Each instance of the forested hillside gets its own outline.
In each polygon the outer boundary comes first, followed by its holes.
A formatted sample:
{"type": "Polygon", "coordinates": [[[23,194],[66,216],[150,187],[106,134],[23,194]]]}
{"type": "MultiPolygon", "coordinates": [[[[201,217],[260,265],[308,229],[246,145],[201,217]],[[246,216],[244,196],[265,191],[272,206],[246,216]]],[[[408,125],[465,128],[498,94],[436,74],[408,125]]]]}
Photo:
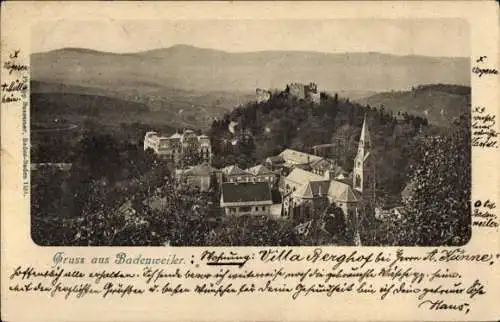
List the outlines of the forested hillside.
{"type": "Polygon", "coordinates": [[[233,108],[241,102],[245,102],[254,97],[254,93],[222,92],[209,92],[187,91],[157,86],[128,86],[119,82],[112,89],[92,86],[85,84],[81,86],[32,80],[30,85],[31,89],[32,110],[36,110],[36,117],[39,121],[47,116],[68,117],[78,120],[97,116],[96,120],[101,122],[108,121],[112,125],[110,117],[124,123],[141,122],[157,125],[168,122],[170,126],[206,129],[214,118],[233,108]]]}
{"type": "Polygon", "coordinates": [[[243,167],[260,162],[267,157],[275,155],[288,147],[311,152],[311,147],[320,144],[331,143],[338,147],[332,150],[339,151],[331,156],[347,171],[351,171],[363,120],[366,114],[369,129],[371,134],[377,166],[377,184],[380,196],[393,196],[398,195],[407,182],[409,165],[417,158],[416,152],[424,137],[445,134],[448,130],[429,124],[426,117],[413,115],[402,111],[398,113],[384,109],[366,106],[333,96],[322,94],[321,103],[317,104],[288,97],[285,92],[275,92],[267,103],[249,103],[226,114],[222,120],[213,121],[211,133],[215,155],[214,165],[220,167],[230,164],[238,163],[243,167]],[[229,122],[238,122],[237,130],[235,134],[228,131],[229,122]]]}
{"type": "Polygon", "coordinates": [[[138,118],[139,113],[144,113],[148,111],[148,107],[143,104],[104,96],[66,93],[33,93],[30,98],[31,100],[31,114],[32,120],[36,123],[37,121],[42,122],[47,118],[67,118],[78,117],[82,118],[97,117],[115,117],[121,122],[127,122],[138,118]]]}
{"type": "Polygon", "coordinates": [[[373,106],[378,108],[383,107],[387,110],[397,114],[399,112],[406,112],[415,115],[424,117],[428,119],[430,123],[448,126],[455,120],[465,113],[470,109],[471,91],[470,87],[455,85],[448,85],[439,84],[435,85],[423,85],[415,87],[410,91],[395,91],[379,93],[363,98],[356,100],[359,104],[373,106]]]}

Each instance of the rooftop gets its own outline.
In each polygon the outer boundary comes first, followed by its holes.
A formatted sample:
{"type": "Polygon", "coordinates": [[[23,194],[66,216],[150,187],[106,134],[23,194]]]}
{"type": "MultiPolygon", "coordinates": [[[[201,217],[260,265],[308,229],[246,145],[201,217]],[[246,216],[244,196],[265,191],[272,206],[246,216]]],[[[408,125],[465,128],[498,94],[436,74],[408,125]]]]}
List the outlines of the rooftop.
{"type": "Polygon", "coordinates": [[[247,172],[240,168],[236,164],[234,165],[228,166],[222,169],[222,172],[226,175],[249,175],[252,173],[247,172]]]}
{"type": "MultiPolygon", "coordinates": [[[[195,136],[196,136],[195,132],[191,130],[186,130],[182,133],[176,132],[170,135],[153,131],[150,131],[146,132],[145,136],[150,138],[155,137],[159,139],[181,139],[186,135],[190,137],[195,136]]],[[[197,136],[199,139],[208,139],[210,138],[206,135],[202,134],[203,135],[197,136]]]]}
{"type": "Polygon", "coordinates": [[[246,171],[253,174],[254,175],[261,175],[270,174],[274,174],[273,172],[266,167],[262,165],[258,165],[247,169],[246,171]]]}
{"type": "Polygon", "coordinates": [[[344,202],[357,202],[361,196],[361,194],[353,190],[351,186],[347,183],[336,180],[331,180],[328,193],[334,200],[344,202]]]}
{"type": "Polygon", "coordinates": [[[311,172],[303,170],[299,168],[294,168],[291,172],[286,178],[288,180],[295,182],[295,183],[306,184],[311,181],[323,181],[328,180],[323,177],[311,172]]]}
{"type": "Polygon", "coordinates": [[[280,155],[285,161],[286,162],[294,164],[308,164],[306,163],[316,162],[322,159],[321,157],[303,152],[291,149],[286,149],[280,153],[280,155]]]}
{"type": "Polygon", "coordinates": [[[328,192],[329,186],[329,182],[327,181],[310,181],[295,192],[294,194],[299,197],[309,199],[324,196],[326,196],[328,192]]]}
{"type": "Polygon", "coordinates": [[[333,169],[336,171],[340,171],[341,169],[335,161],[330,159],[325,158],[321,158],[321,159],[311,162],[311,167],[315,169],[327,170],[328,169],[333,169]]]}
{"type": "Polygon", "coordinates": [[[341,202],[356,202],[360,199],[360,194],[352,189],[351,185],[349,184],[347,180],[330,180],[316,174],[297,168],[295,168],[285,179],[302,185],[293,194],[302,198],[313,198],[329,195],[333,200],[341,202]]]}
{"type": "Polygon", "coordinates": [[[172,134],[169,138],[181,138],[182,136],[182,135],[178,133],[176,133],[172,134]]]}

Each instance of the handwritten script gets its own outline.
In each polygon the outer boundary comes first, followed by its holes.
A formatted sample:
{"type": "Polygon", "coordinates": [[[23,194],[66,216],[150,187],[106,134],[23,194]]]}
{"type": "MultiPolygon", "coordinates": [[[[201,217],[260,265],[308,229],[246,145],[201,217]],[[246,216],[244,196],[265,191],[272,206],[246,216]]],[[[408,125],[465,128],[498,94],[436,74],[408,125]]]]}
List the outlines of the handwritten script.
{"type": "Polygon", "coordinates": [[[487,112],[485,107],[479,106],[473,107],[472,120],[472,146],[476,147],[487,148],[498,148],[498,138],[497,140],[499,134],[495,127],[496,123],[496,115],[487,112]]]}
{"type": "Polygon", "coordinates": [[[7,75],[6,80],[0,85],[1,91],[1,101],[3,104],[7,104],[26,100],[28,87],[28,66],[22,63],[21,60],[20,50],[13,50],[9,55],[7,60],[3,64],[3,69],[7,71],[7,75]]]}
{"type": "Polygon", "coordinates": [[[362,294],[383,302],[393,297],[403,297],[414,302],[416,308],[423,310],[442,311],[455,311],[467,315],[473,308],[474,301],[489,291],[484,281],[479,278],[466,278],[456,267],[459,262],[487,267],[497,264],[500,254],[488,253],[470,253],[461,248],[443,249],[434,249],[425,253],[400,249],[395,251],[365,252],[358,250],[337,253],[325,248],[316,248],[300,252],[295,248],[265,248],[246,253],[236,251],[206,250],[185,259],[172,254],[152,258],[139,254],[117,253],[109,257],[89,258],[74,256],[61,252],[54,253],[51,265],[43,269],[30,266],[17,266],[9,274],[9,292],[24,293],[35,293],[50,297],[74,298],[79,299],[84,297],[121,298],[145,295],[156,296],[183,296],[187,295],[223,297],[242,296],[256,296],[263,294],[287,297],[297,302],[306,297],[324,297],[341,300],[344,296],[362,294]],[[104,263],[114,264],[109,269],[104,263]]]}
{"type": "Polygon", "coordinates": [[[484,201],[478,200],[474,202],[474,209],[472,215],[472,225],[477,227],[494,228],[498,228],[499,225],[497,221],[499,217],[495,213],[496,207],[496,203],[488,199],[488,200],[484,201]]]}
{"type": "Polygon", "coordinates": [[[480,56],[479,58],[475,60],[476,65],[472,68],[472,72],[475,74],[480,78],[486,75],[498,75],[498,70],[494,68],[486,67],[483,66],[487,63],[488,56],[480,56]]]}
{"type": "Polygon", "coordinates": [[[23,195],[28,196],[30,187],[29,182],[29,153],[30,149],[29,136],[29,101],[28,97],[29,87],[29,67],[23,61],[27,59],[22,54],[21,50],[17,49],[9,51],[7,58],[2,65],[3,70],[2,77],[2,83],[0,84],[1,100],[2,105],[16,105],[21,106],[22,110],[21,116],[22,118],[22,155],[23,159],[22,163],[23,195]]]}

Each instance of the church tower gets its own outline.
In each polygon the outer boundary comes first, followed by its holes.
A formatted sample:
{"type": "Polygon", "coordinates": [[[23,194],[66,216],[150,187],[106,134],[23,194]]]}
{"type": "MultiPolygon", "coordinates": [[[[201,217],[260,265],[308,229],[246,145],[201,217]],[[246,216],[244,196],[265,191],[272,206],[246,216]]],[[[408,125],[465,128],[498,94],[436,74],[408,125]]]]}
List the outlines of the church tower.
{"type": "Polygon", "coordinates": [[[366,116],[365,116],[362,127],[357,154],[354,160],[353,181],[353,189],[361,193],[364,203],[368,203],[374,206],[375,198],[375,174],[374,159],[371,140],[367,125],[366,116]]]}

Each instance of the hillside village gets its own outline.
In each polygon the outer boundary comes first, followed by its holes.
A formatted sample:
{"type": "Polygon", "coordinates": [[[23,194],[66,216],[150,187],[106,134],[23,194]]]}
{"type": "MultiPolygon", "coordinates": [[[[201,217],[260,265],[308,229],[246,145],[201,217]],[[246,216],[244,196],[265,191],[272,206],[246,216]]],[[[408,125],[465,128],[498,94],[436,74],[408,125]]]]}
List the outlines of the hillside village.
{"type": "MultiPolygon", "coordinates": [[[[56,162],[32,163],[32,188],[33,238],[41,244],[110,245],[352,245],[462,243],[467,233],[467,205],[458,200],[467,200],[470,182],[462,175],[459,182],[441,179],[469,166],[468,154],[456,153],[469,143],[462,118],[455,120],[450,130],[430,125],[424,117],[385,111],[383,107],[364,106],[320,91],[318,84],[293,82],[278,90],[256,89],[254,100],[238,107],[213,121],[210,129],[204,133],[198,129],[142,126],[138,128],[123,127],[113,133],[90,122],[88,128],[70,141],[68,134],[61,137],[59,145],[71,152],[56,162]],[[457,215],[447,220],[421,217],[426,211],[437,207],[457,215]],[[457,203],[445,204],[434,196],[442,195],[443,181],[451,184],[446,190],[457,203]],[[407,231],[417,220],[422,227],[433,227],[414,236],[407,231]],[[442,160],[438,167],[432,163],[447,155],[455,157],[442,160]],[[465,189],[455,189],[456,184],[464,185],[465,189]],[[417,151],[434,151],[432,155],[417,151]],[[41,189],[49,184],[53,189],[41,189]],[[429,194],[435,188],[440,192],[429,194]]],[[[41,144],[39,148],[45,157],[54,158],[41,144]]],[[[54,138],[51,132],[40,132],[41,137],[54,138]]],[[[42,155],[35,149],[37,160],[42,155]]]]}
{"type": "MultiPolygon", "coordinates": [[[[220,214],[227,216],[264,216],[293,223],[297,232],[306,236],[313,220],[323,229],[328,219],[345,222],[345,229],[353,235],[353,242],[360,243],[358,228],[360,217],[368,213],[374,214],[377,219],[384,220],[400,219],[406,212],[404,204],[394,205],[388,208],[377,202],[375,169],[376,165],[369,125],[365,115],[357,144],[357,152],[352,162],[352,171],[347,171],[340,166],[338,160],[288,148],[275,155],[268,155],[262,162],[243,169],[236,164],[218,168],[212,166],[212,148],[208,136],[202,135],[196,136],[192,130],[185,130],[181,133],[163,136],[155,132],[147,132],[144,138],[144,151],[150,150],[160,158],[172,162],[175,168],[174,185],[212,194],[212,199],[217,201],[210,206],[220,209],[220,214]],[[341,211],[334,214],[330,205],[334,205],[341,211]]],[[[290,83],[283,92],[291,98],[316,104],[320,103],[320,93],[315,82],[307,85],[299,83],[290,83]]],[[[271,90],[256,89],[256,103],[267,103],[271,97],[271,90]]],[[[233,134],[238,123],[231,122],[228,127],[228,131],[233,134]]],[[[247,131],[242,130],[243,138],[252,135],[247,131]]],[[[233,139],[231,144],[235,145],[239,139],[233,139]]]]}
{"type": "Polygon", "coordinates": [[[250,215],[257,216],[270,216],[276,219],[288,219],[300,227],[314,219],[314,214],[323,213],[330,204],[335,203],[342,210],[343,220],[352,224],[357,222],[358,211],[367,207],[375,208],[374,199],[374,171],[370,153],[371,140],[366,119],[363,125],[357,155],[354,161],[354,173],[347,174],[334,160],[291,149],[286,149],[276,156],[269,156],[264,163],[245,169],[232,165],[219,169],[211,167],[211,149],[205,140],[206,136],[197,136],[198,140],[188,140],[194,134],[189,129],[182,134],[176,133],[167,137],[157,137],[155,132],[148,132],[144,139],[144,150],[152,149],[159,157],[171,160],[180,168],[175,171],[175,181],[177,185],[187,185],[196,191],[217,193],[218,205],[225,215],[232,216],[250,215]],[[200,160],[200,164],[185,165],[183,159],[200,160]],[[277,192],[278,197],[273,199],[272,190],[277,192]]]}

